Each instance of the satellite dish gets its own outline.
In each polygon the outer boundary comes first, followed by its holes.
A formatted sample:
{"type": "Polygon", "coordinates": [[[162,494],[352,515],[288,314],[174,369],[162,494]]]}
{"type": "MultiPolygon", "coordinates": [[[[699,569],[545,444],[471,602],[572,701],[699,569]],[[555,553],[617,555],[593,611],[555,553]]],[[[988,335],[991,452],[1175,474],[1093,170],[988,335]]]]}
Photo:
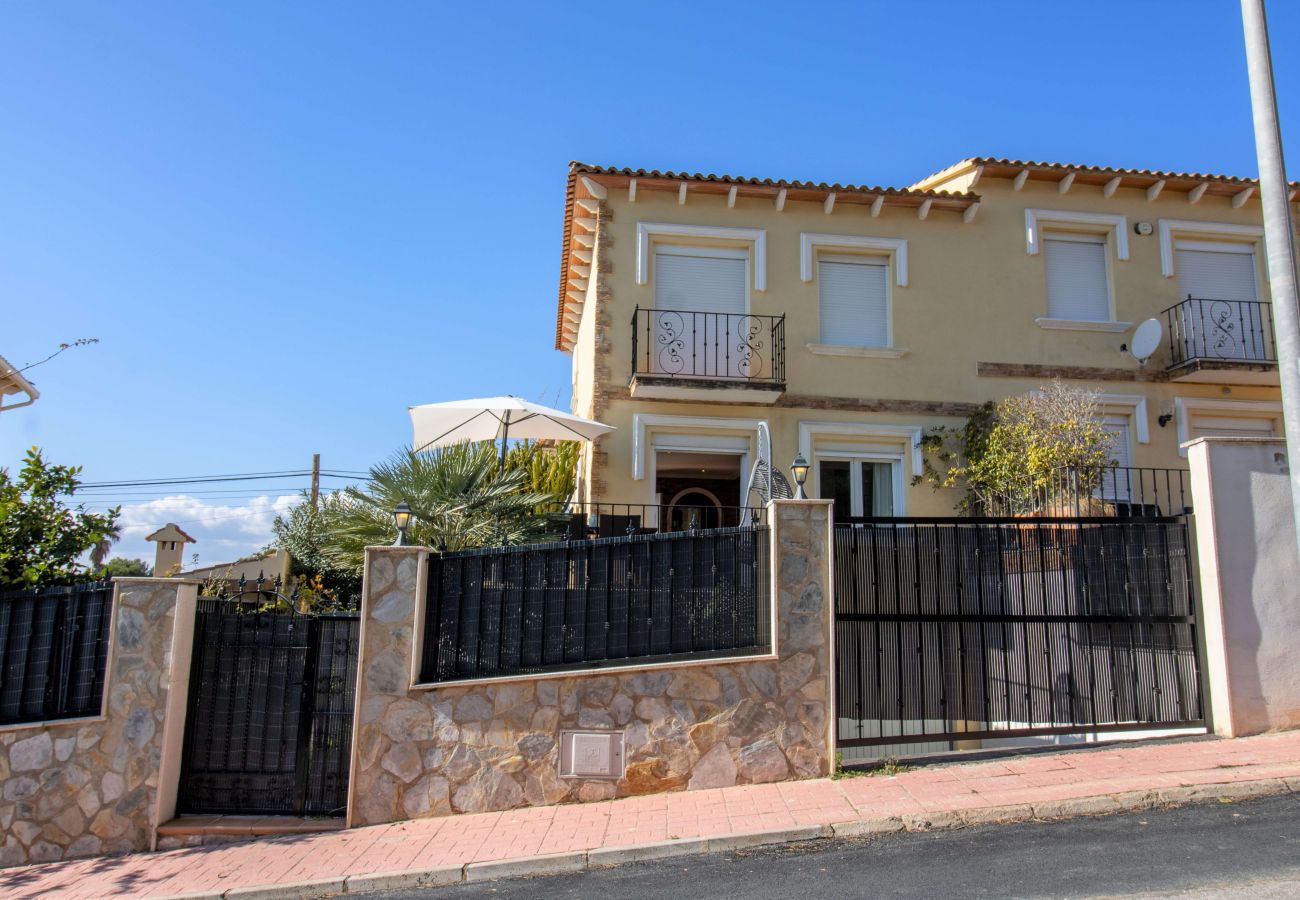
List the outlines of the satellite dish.
{"type": "Polygon", "coordinates": [[[1163,330],[1160,322],[1154,317],[1139,324],[1135,330],[1130,345],[1130,352],[1138,361],[1140,365],[1144,365],[1155,352],[1161,343],[1163,330]]]}

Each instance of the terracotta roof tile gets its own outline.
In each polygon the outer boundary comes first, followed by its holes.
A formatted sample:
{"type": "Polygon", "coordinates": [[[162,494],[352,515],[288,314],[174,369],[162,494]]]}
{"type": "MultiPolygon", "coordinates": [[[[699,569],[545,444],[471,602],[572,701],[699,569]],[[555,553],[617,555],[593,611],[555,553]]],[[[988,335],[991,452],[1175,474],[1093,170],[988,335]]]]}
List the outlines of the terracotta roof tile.
{"type": "MultiPolygon", "coordinates": [[[[915,189],[922,185],[926,185],[944,176],[975,166],[998,166],[1020,169],[1054,170],[1064,172],[1086,173],[1108,176],[1127,176],[1156,179],[1170,179],[1254,186],[1258,186],[1258,179],[1245,177],[1203,173],[1174,172],[1159,170],[1102,166],[1055,162],[1020,160],[984,156],[966,158],[953,165],[932,174],[914,183],[911,187],[915,189]]],[[[1292,182],[1292,187],[1300,187],[1300,182],[1292,182]]]]}

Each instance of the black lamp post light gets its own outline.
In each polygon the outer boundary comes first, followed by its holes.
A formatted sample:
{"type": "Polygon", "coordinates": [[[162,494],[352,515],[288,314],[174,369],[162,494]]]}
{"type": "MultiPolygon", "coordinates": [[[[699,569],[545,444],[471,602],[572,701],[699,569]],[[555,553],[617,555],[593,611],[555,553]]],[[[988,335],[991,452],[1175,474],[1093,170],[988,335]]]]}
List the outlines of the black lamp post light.
{"type": "Polygon", "coordinates": [[[797,486],[795,498],[801,500],[808,499],[804,487],[810,467],[809,464],[800,451],[796,456],[791,465],[791,471],[797,486]]]}
{"type": "Polygon", "coordinates": [[[398,532],[394,546],[407,546],[407,533],[413,514],[408,503],[404,499],[393,509],[393,516],[398,532]]]}

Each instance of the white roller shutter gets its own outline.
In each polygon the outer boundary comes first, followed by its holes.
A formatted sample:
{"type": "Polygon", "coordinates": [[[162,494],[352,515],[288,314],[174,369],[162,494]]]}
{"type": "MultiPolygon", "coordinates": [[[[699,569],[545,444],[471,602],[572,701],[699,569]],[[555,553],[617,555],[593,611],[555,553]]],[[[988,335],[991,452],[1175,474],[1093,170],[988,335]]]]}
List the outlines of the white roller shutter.
{"type": "Polygon", "coordinates": [[[1047,317],[1055,319],[1089,321],[1107,321],[1111,320],[1105,239],[1099,236],[1082,234],[1058,234],[1047,234],[1043,242],[1047,281],[1048,306],[1047,317]]]}
{"type": "Polygon", "coordinates": [[[1128,501],[1130,497],[1134,476],[1126,470],[1132,465],[1131,448],[1131,430],[1128,418],[1115,416],[1105,418],[1104,428],[1110,435],[1109,455],[1115,467],[1103,476],[1100,495],[1103,499],[1128,501]]]}
{"type": "Polygon", "coordinates": [[[1178,308],[1179,323],[1188,356],[1224,359],[1266,359],[1270,336],[1265,334],[1266,325],[1260,308],[1254,304],[1257,299],[1256,264],[1252,245],[1198,241],[1182,241],[1176,247],[1178,274],[1182,302],[1178,308]]]}
{"type": "Polygon", "coordinates": [[[1256,276],[1256,263],[1252,245],[1198,241],[1188,241],[1177,244],[1176,257],[1181,298],[1254,302],[1258,299],[1256,276]]]}
{"type": "Polygon", "coordinates": [[[866,347],[890,347],[889,268],[887,260],[867,257],[821,257],[818,262],[818,274],[820,309],[820,341],[825,344],[866,347]]]}
{"type": "Polygon", "coordinates": [[[660,246],[655,248],[654,297],[656,308],[691,312],[744,314],[747,306],[746,285],[747,256],[745,252],[714,248],[660,246]]]}
{"type": "Polygon", "coordinates": [[[1276,420],[1272,418],[1256,418],[1216,416],[1193,416],[1191,424],[1192,437],[1277,437],[1276,420]]]}

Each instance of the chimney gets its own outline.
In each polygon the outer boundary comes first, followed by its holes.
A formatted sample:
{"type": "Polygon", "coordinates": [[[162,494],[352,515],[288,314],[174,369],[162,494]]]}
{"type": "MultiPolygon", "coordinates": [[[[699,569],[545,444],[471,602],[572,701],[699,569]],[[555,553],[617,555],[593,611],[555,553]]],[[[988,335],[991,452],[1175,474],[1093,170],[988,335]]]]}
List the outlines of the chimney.
{"type": "Polygon", "coordinates": [[[168,523],[145,538],[157,544],[153,571],[154,577],[169,577],[179,574],[183,565],[185,544],[197,543],[195,539],[182,530],[174,523],[168,523]]]}

